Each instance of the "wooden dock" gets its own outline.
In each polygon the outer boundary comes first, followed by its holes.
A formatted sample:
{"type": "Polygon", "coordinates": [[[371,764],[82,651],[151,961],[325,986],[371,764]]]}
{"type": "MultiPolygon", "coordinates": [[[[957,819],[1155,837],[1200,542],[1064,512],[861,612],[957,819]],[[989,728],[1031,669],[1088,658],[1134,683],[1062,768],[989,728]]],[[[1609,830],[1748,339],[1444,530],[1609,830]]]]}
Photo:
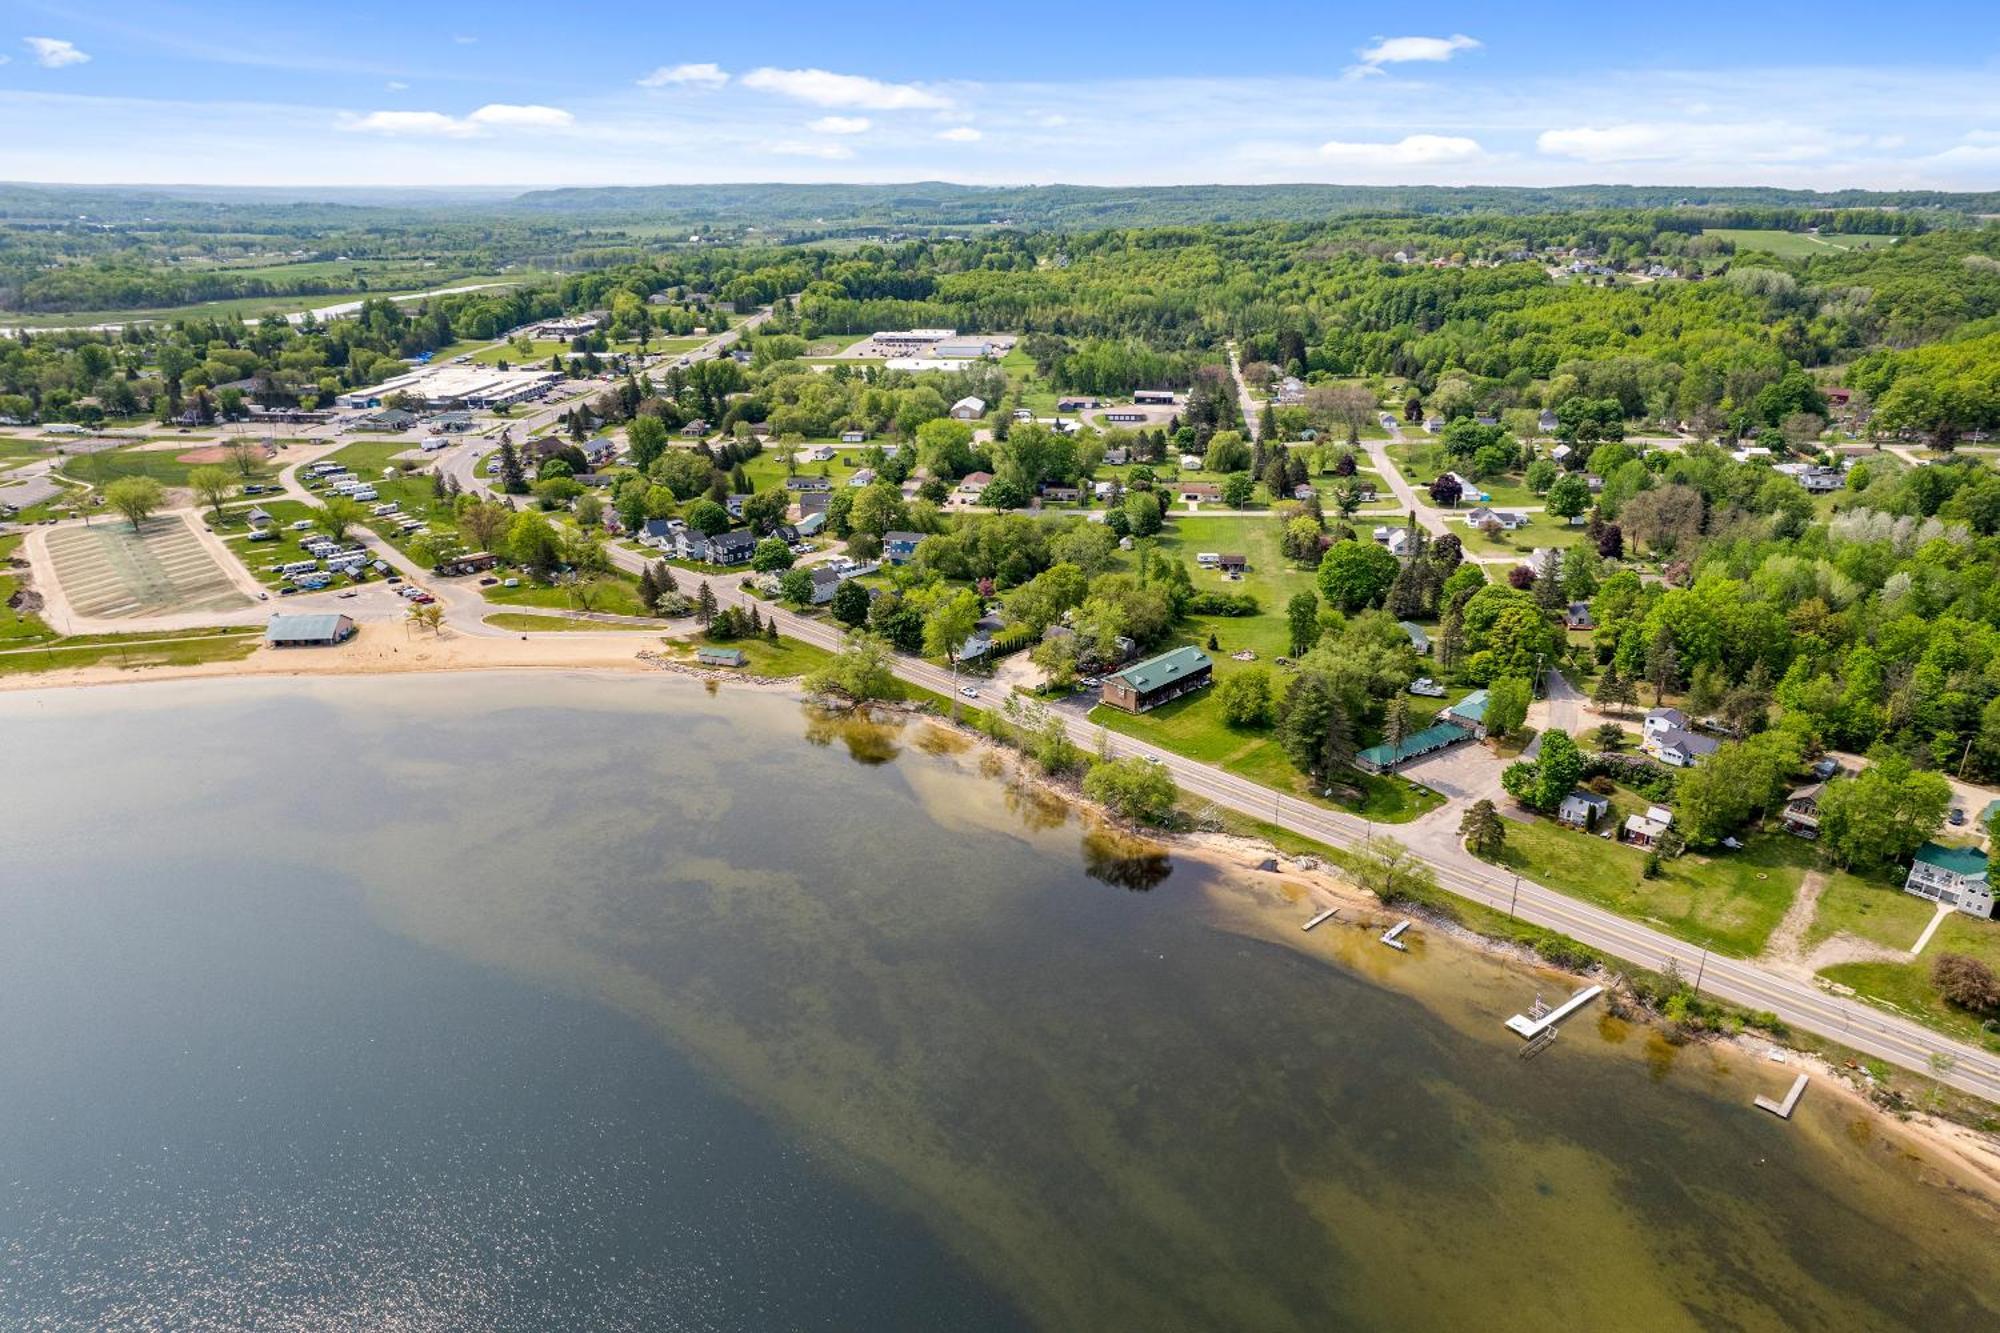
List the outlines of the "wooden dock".
{"type": "Polygon", "coordinates": [[[1789,1119],[1808,1083],[1808,1076],[1803,1073],[1797,1076],[1788,1093],[1780,1102],[1761,1095],[1754,1098],[1754,1105],[1783,1119],[1789,1119]]]}
{"type": "Polygon", "coordinates": [[[1380,937],[1380,942],[1401,951],[1407,951],[1407,945],[1399,938],[1405,933],[1412,923],[1411,919],[1405,919],[1393,926],[1380,937]]]}
{"type": "Polygon", "coordinates": [[[1308,931],[1334,917],[1338,914],[1339,909],[1335,907],[1326,909],[1305,922],[1302,929],[1308,931]]]}

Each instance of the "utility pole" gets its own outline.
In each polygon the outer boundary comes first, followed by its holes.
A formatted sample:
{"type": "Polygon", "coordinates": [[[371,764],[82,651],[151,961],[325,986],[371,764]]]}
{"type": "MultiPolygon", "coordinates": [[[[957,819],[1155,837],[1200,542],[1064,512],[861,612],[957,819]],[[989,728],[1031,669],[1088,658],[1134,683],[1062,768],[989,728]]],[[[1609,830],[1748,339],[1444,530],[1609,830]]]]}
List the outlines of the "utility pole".
{"type": "Polygon", "coordinates": [[[1510,902],[1508,913],[1510,920],[1514,918],[1520,880],[1518,872],[1513,879],[1513,886],[1510,895],[1510,902]]]}
{"type": "Polygon", "coordinates": [[[1698,997],[1700,992],[1708,947],[1704,944],[1698,966],[1697,977],[1694,984],[1694,994],[1698,997]]]}

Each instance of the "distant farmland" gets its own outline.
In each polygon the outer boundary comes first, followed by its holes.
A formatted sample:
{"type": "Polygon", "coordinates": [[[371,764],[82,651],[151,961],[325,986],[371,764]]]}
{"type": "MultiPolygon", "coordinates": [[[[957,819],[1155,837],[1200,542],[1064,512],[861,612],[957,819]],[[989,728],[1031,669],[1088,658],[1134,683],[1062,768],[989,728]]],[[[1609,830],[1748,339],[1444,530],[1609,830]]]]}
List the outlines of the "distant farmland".
{"type": "Polygon", "coordinates": [[[1814,235],[1769,229],[1743,229],[1709,228],[1702,234],[1730,240],[1741,251],[1760,250],[1785,258],[1802,258],[1831,251],[1854,251],[1879,248],[1894,244],[1898,238],[1893,235],[1826,233],[1814,235]]]}

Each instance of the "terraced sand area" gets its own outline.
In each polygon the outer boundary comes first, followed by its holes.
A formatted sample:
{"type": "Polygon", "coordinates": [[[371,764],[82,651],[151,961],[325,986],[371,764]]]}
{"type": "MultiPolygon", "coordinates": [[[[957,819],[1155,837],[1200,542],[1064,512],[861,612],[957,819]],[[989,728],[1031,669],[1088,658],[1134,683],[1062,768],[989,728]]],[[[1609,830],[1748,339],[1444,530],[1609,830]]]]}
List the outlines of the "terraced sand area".
{"type": "Polygon", "coordinates": [[[178,515],[152,517],[137,533],[127,523],[112,521],[51,531],[46,544],[61,588],[75,615],[96,618],[134,618],[165,614],[235,610],[251,604],[193,531],[178,515]]]}

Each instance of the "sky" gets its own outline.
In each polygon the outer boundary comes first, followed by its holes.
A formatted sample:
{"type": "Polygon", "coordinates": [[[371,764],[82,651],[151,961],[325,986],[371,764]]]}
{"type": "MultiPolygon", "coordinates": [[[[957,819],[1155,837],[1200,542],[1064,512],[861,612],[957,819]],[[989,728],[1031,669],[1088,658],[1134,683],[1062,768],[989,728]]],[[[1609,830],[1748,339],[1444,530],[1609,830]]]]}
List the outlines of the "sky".
{"type": "Polygon", "coordinates": [[[442,186],[945,180],[978,184],[1157,184],[1212,183],[1769,185],[1806,188],[2000,189],[2000,21],[1988,4],[1819,0],[1811,6],[1735,4],[1371,7],[1333,3],[940,3],[478,5],[347,0],[337,5],[0,1],[0,178],[51,182],[442,186]]]}

